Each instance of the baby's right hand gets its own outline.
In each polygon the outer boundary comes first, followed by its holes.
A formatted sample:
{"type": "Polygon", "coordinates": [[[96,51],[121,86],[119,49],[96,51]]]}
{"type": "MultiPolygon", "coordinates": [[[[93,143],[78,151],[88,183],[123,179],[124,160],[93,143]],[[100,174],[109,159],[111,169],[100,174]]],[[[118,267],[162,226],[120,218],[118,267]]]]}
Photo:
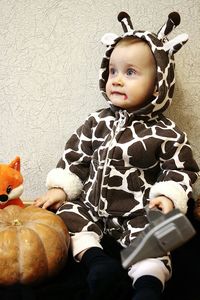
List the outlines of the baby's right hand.
{"type": "Polygon", "coordinates": [[[56,210],[67,200],[67,196],[65,192],[60,188],[53,188],[49,190],[42,196],[35,199],[35,200],[33,204],[35,206],[40,207],[45,209],[50,208],[54,210],[56,210]]]}

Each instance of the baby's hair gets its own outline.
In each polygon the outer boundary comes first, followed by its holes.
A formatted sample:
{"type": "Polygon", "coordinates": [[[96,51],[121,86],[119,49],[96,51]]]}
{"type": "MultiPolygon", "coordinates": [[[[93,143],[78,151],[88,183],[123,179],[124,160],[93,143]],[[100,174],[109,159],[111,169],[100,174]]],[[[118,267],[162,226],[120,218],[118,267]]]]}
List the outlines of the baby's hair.
{"type": "Polygon", "coordinates": [[[148,45],[148,43],[144,40],[137,37],[129,36],[126,37],[120,40],[119,41],[116,46],[121,45],[127,46],[130,45],[141,42],[142,43],[144,43],[148,45]]]}
{"type": "Polygon", "coordinates": [[[157,65],[155,58],[150,46],[149,45],[147,41],[141,38],[136,37],[132,36],[128,36],[120,40],[119,41],[116,46],[117,47],[119,45],[127,46],[137,43],[142,43],[148,46],[152,53],[152,55],[154,58],[155,64],[157,65]]]}

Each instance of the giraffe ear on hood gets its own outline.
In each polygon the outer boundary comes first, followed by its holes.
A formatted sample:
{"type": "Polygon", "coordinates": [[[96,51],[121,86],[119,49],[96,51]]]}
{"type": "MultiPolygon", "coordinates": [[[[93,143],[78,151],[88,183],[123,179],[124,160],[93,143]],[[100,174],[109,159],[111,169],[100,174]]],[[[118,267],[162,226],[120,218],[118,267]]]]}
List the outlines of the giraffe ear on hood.
{"type": "Polygon", "coordinates": [[[169,54],[173,54],[175,53],[182,48],[182,46],[186,43],[188,39],[188,35],[186,33],[182,33],[184,34],[181,34],[170,40],[165,42],[164,45],[164,49],[165,51],[171,53],[169,54]]]}
{"type": "Polygon", "coordinates": [[[101,39],[101,41],[104,45],[108,46],[112,46],[110,45],[114,44],[116,39],[120,37],[119,36],[113,33],[106,33],[106,35],[105,33],[101,39]]]}

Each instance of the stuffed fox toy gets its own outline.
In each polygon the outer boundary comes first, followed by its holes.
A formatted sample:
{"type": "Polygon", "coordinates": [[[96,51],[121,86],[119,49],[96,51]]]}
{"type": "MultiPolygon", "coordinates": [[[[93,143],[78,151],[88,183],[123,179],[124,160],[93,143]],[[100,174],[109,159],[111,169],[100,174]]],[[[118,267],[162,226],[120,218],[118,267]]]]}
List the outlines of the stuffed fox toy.
{"type": "Polygon", "coordinates": [[[10,164],[0,164],[0,209],[1,209],[9,205],[17,205],[21,207],[25,207],[22,201],[19,197],[20,197],[23,191],[23,178],[20,172],[20,157],[17,156],[10,164]]]}

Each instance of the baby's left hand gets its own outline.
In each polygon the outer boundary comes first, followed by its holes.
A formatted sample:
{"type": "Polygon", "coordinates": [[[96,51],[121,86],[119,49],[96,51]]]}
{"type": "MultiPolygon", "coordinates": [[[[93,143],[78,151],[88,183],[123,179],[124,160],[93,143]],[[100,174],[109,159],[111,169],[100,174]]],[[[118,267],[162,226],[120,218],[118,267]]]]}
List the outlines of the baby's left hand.
{"type": "Polygon", "coordinates": [[[154,198],[150,200],[149,204],[149,208],[152,208],[157,207],[159,209],[165,214],[169,212],[174,209],[174,205],[172,201],[172,200],[164,196],[160,196],[155,198],[154,198]]]}

